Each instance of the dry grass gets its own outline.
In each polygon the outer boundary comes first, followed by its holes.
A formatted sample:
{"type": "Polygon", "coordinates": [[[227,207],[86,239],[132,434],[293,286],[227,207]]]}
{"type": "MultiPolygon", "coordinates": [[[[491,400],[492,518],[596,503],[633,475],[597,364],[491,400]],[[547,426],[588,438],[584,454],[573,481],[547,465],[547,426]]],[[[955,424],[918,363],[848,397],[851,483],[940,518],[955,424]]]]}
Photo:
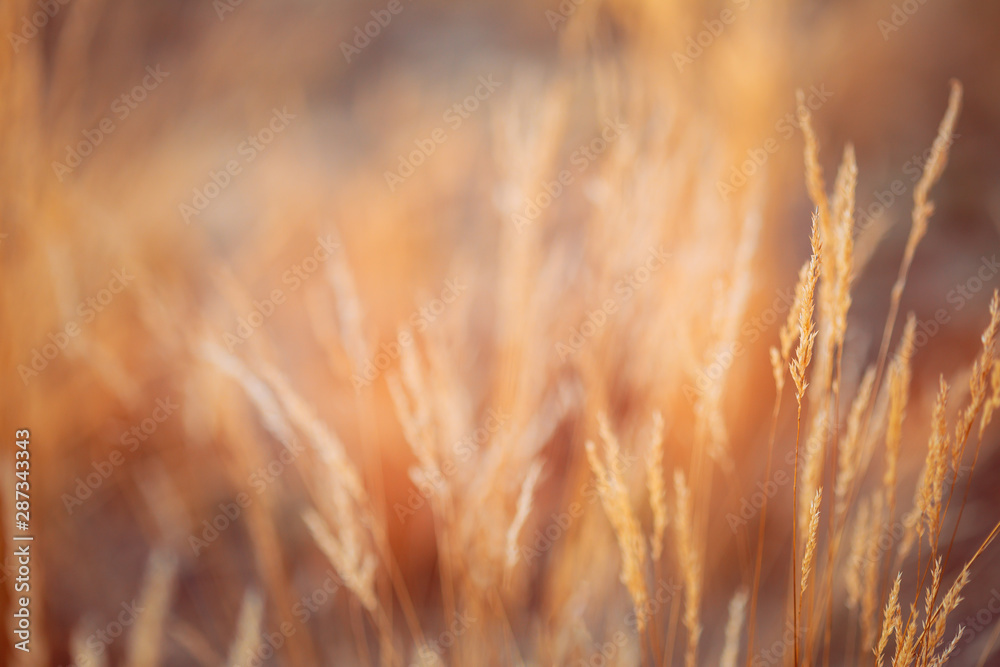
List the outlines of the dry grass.
{"type": "MultiPolygon", "coordinates": [[[[870,227],[860,219],[890,149],[864,132],[840,152],[826,147],[875,105],[858,99],[817,108],[789,59],[791,37],[772,44],[772,24],[797,35],[791,2],[750,9],[684,75],[670,56],[710,15],[710,4],[587,1],[555,32],[540,64],[501,68],[491,56],[454,63],[447,87],[418,75],[446,65],[419,61],[391,72],[379,68],[380,43],[408,52],[409,3],[351,69],[322,28],[368,21],[368,9],[290,5],[291,19],[249,3],[201,34],[177,8],[83,1],[65,6],[43,37],[0,57],[0,204],[3,307],[10,334],[0,344],[11,391],[3,428],[32,428],[39,535],[33,594],[36,652],[24,656],[6,644],[3,664],[152,665],[619,665],[914,665],[972,664],[996,662],[996,633],[962,634],[996,568],[995,413],[1000,406],[1000,292],[988,287],[931,334],[920,291],[976,274],[943,239],[961,222],[954,204],[935,214],[936,187],[956,191],[945,168],[955,148],[964,88],[933,89],[911,121],[931,142],[909,196],[870,227]],[[172,74],[63,184],[52,179],[52,163],[107,111],[105,101],[141,70],[120,63],[122,54],[163,59],[172,74]],[[176,211],[277,103],[300,115],[190,226],[176,211]],[[136,276],[35,378],[18,371],[122,265],[136,276]],[[383,176],[443,121],[441,113],[494,73],[502,82],[391,192],[383,176]],[[165,395],[181,404],[77,507],[66,499],[165,395]],[[743,186],[719,190],[775,115],[794,131],[743,186]],[[133,596],[143,610],[118,641],[94,640],[133,596]],[[246,337],[231,333],[277,291],[284,297],[246,337]],[[192,43],[190,54],[139,39],[144,30],[168,43],[192,43]],[[250,71],[262,80],[250,95],[230,74],[250,71]],[[260,42],[266,58],[242,45],[260,42]],[[830,184],[823,165],[839,165],[830,184]]],[[[0,32],[16,31],[32,4],[19,0],[2,9],[0,32]]],[[[515,2],[512,22],[546,21],[539,8],[515,2]]],[[[835,34],[816,28],[816,50],[835,34]]]]}

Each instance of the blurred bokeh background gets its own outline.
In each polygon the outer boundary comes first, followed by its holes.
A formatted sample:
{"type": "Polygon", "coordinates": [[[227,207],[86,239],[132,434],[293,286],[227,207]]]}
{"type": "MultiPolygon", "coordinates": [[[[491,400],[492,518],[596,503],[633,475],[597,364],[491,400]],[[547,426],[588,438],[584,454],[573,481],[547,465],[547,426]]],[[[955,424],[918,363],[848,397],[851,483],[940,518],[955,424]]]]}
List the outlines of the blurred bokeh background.
{"type": "MultiPolygon", "coordinates": [[[[608,1],[479,2],[6,0],[3,4],[0,56],[0,235],[4,443],[17,428],[32,429],[35,651],[24,657],[4,638],[5,664],[71,664],[74,637],[92,637],[149,585],[150,553],[170,553],[173,582],[156,664],[225,664],[248,589],[263,600],[262,632],[294,620],[293,605],[320,588],[332,568],[301,518],[306,507],[322,507],[327,480],[314,450],[262,475],[283,452],[274,398],[286,384],[337,437],[364,484],[386,538],[377,589],[403,665],[412,662],[413,620],[431,637],[448,628],[443,547],[485,564],[503,541],[529,463],[545,459],[524,541],[565,508],[588,478],[582,443],[597,438],[596,413],[608,412],[624,443],[645,442],[653,409],[666,420],[666,470],[690,464],[699,421],[684,388],[696,387],[726,334],[745,348],[719,368],[727,376],[719,400],[728,455],[707,494],[715,519],[706,529],[703,660],[717,662],[726,606],[747,575],[747,549],[724,519],[762,479],[774,387],[767,355],[785,315],[769,314],[808,257],[810,216],[794,93],[801,88],[811,109],[828,188],[848,142],[858,162],[856,248],[867,260],[855,281],[845,353],[844,385],[853,388],[875,356],[909,226],[913,191],[947,103],[951,78],[965,86],[962,110],[927,236],[917,253],[901,306],[923,325],[943,309],[947,320],[917,351],[900,475],[907,502],[921,468],[938,375],[954,383],[953,408],[960,406],[997,276],[1000,223],[1000,5],[969,0],[912,2],[608,1]],[[505,422],[475,449],[471,470],[454,475],[452,542],[435,539],[437,516],[425,502],[400,516],[418,488],[408,471],[420,457],[408,443],[393,382],[406,375],[419,426],[433,422],[440,443],[468,442],[497,410],[505,422]],[[254,500],[202,550],[190,540],[242,492],[254,500]],[[628,296],[614,287],[656,253],[667,256],[628,296]],[[609,297],[617,306],[591,336],[580,328],[609,297]],[[413,380],[405,350],[420,350],[425,384],[413,380]],[[395,354],[402,330],[417,340],[395,354]]],[[[457,566],[508,610],[507,624],[468,632],[464,652],[443,655],[448,664],[570,664],[570,618],[581,618],[596,644],[607,641],[629,609],[612,536],[596,504],[566,538],[565,545],[494,580],[471,564],[457,566]],[[524,655],[475,654],[500,635],[524,655]]],[[[263,664],[384,664],[386,650],[351,596],[341,589],[263,664]]],[[[788,562],[783,556],[789,503],[777,501],[766,553],[758,643],[781,633],[788,562]]],[[[997,436],[989,430],[955,548],[968,555],[996,519],[997,436]]],[[[982,608],[1000,583],[1000,556],[986,554],[966,595],[969,612],[982,608]]],[[[786,395],[775,452],[783,457],[795,441],[794,402],[786,395]]],[[[94,644],[108,665],[132,659],[125,639],[94,644]]],[[[994,626],[969,639],[981,652],[994,626]]],[[[10,561],[5,561],[4,601],[10,605],[10,561]]],[[[972,648],[953,661],[975,665],[972,648]]],[[[5,485],[3,526],[12,519],[5,485]]],[[[834,665],[851,663],[834,645],[834,665]]]]}

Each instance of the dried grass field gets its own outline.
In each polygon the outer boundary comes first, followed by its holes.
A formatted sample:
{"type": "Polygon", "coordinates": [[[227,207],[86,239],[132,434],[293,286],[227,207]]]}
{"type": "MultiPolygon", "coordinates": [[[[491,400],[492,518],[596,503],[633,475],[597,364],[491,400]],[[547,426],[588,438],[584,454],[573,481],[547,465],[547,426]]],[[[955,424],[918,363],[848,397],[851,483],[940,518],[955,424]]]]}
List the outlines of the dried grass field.
{"type": "Polygon", "coordinates": [[[1000,423],[1000,261],[1000,4],[969,1],[556,0],[499,2],[263,0],[4,0],[0,19],[0,293],[2,606],[2,666],[613,666],[1000,665],[1000,423]]]}

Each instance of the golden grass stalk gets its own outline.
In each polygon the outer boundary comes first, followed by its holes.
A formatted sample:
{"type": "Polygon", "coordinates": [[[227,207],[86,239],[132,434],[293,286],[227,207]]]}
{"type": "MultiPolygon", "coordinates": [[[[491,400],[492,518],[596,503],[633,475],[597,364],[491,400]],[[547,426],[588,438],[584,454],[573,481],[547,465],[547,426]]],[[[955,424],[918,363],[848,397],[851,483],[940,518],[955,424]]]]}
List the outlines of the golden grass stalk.
{"type": "Polygon", "coordinates": [[[263,598],[258,594],[250,589],[244,596],[236,626],[236,632],[228,653],[227,664],[231,667],[243,667],[250,664],[251,659],[261,644],[261,629],[264,613],[263,598]]]}
{"type": "Polygon", "coordinates": [[[949,149],[953,140],[954,130],[961,104],[962,85],[955,79],[950,82],[951,88],[947,110],[939,126],[938,133],[932,145],[930,156],[924,167],[922,175],[914,190],[914,203],[911,232],[907,242],[905,256],[912,256],[916,246],[926,233],[929,218],[933,210],[933,203],[928,201],[929,191],[940,177],[947,163],[949,149]]]}
{"type": "MultiPolygon", "coordinates": [[[[796,295],[787,320],[779,332],[781,339],[781,350],[773,346],[770,349],[770,359],[776,388],[766,455],[765,476],[770,478],[772,466],[773,453],[785,380],[784,376],[794,335],[797,331],[797,311],[801,303],[801,296],[804,292],[808,263],[800,272],[800,277],[795,290],[796,295]]],[[[765,494],[759,518],[756,552],[754,565],[748,626],[748,655],[753,653],[756,628],[756,613],[762,562],[768,503],[768,499],[765,494]]]]}
{"type": "Polygon", "coordinates": [[[925,519],[931,536],[936,536],[938,532],[937,527],[940,520],[944,481],[947,470],[947,455],[949,447],[949,440],[946,430],[946,417],[945,413],[948,393],[948,387],[942,377],[939,389],[939,399],[932,418],[932,433],[927,456],[925,460],[926,475],[921,484],[920,513],[925,519]]]}
{"type": "MultiPolygon", "coordinates": [[[[864,565],[862,580],[861,611],[860,610],[862,648],[866,651],[872,647],[875,641],[878,622],[877,613],[879,602],[878,578],[880,573],[878,565],[870,560],[864,565]]],[[[866,540],[866,554],[878,553],[880,547],[879,542],[884,526],[882,519],[884,503],[881,493],[877,492],[872,498],[870,515],[869,528],[866,540]]]]}
{"type": "Polygon", "coordinates": [[[424,374],[423,367],[414,346],[402,346],[400,353],[401,376],[391,372],[387,377],[388,386],[398,419],[403,429],[404,436],[425,472],[433,478],[444,478],[439,474],[438,451],[438,440],[434,420],[434,413],[431,403],[433,395],[424,374]]]}
{"type": "Polygon", "coordinates": [[[942,573],[942,559],[939,557],[933,560],[931,567],[931,582],[925,592],[925,618],[929,619],[931,615],[940,586],[942,573]]]}
{"type": "MultiPolygon", "coordinates": [[[[709,350],[730,349],[739,338],[740,327],[753,282],[752,263],[758,244],[762,219],[757,211],[753,210],[745,216],[733,261],[733,274],[724,301],[719,303],[718,332],[716,345],[709,350]]],[[[728,446],[729,437],[722,402],[723,392],[728,375],[728,369],[724,368],[720,377],[716,378],[708,390],[699,395],[695,408],[699,438],[707,436],[708,454],[727,471],[731,471],[733,466],[731,453],[728,446]]],[[[715,360],[711,355],[709,363],[715,360]]]]}
{"type": "Polygon", "coordinates": [[[139,607],[144,610],[138,617],[129,639],[125,664],[129,667],[154,667],[159,664],[161,644],[173,594],[178,564],[175,555],[165,551],[156,551],[150,557],[141,592],[139,607]]]}
{"type": "Polygon", "coordinates": [[[912,373],[911,369],[916,321],[915,316],[911,313],[907,320],[900,345],[889,372],[889,397],[890,402],[888,423],[886,433],[885,469],[883,476],[883,487],[888,500],[889,518],[890,522],[894,513],[898,463],[902,434],[902,427],[909,395],[909,387],[912,373]]]}
{"type": "Polygon", "coordinates": [[[811,505],[822,478],[827,449],[826,444],[831,435],[832,427],[831,405],[827,404],[820,407],[814,412],[808,435],[805,442],[805,453],[799,493],[797,522],[799,530],[805,530],[811,518],[811,505]]]}
{"type": "Polygon", "coordinates": [[[534,461],[529,467],[527,475],[523,481],[517,502],[515,514],[506,534],[506,547],[507,559],[505,565],[505,571],[508,575],[518,561],[519,553],[517,546],[518,536],[531,511],[533,498],[536,485],[544,464],[540,461],[534,461]]]}
{"type": "Polygon", "coordinates": [[[925,461],[914,497],[914,508],[905,521],[907,530],[900,551],[899,558],[906,557],[915,541],[923,536],[926,527],[932,525],[937,507],[940,503],[940,497],[935,490],[941,486],[946,468],[945,455],[947,448],[947,438],[945,416],[949,387],[942,376],[939,380],[939,388],[932,415],[932,432],[925,461]]]}
{"type": "MultiPolygon", "coordinates": [[[[797,413],[793,471],[792,502],[792,572],[797,571],[797,522],[794,518],[798,487],[799,434],[801,422],[802,399],[806,388],[806,372],[811,359],[816,334],[813,330],[813,316],[816,282],[819,275],[819,265],[822,248],[818,223],[819,214],[814,214],[813,219],[811,239],[812,254],[810,258],[808,275],[803,294],[803,302],[799,315],[799,341],[795,357],[789,368],[796,387],[797,413]]],[[[792,586],[793,616],[793,627],[798,629],[799,621],[798,598],[795,589],[795,579],[793,574],[792,586]]],[[[794,660],[798,663],[798,631],[793,633],[794,645],[794,660]]]]}
{"type": "Polygon", "coordinates": [[[740,644],[740,638],[745,617],[748,594],[745,589],[740,589],[734,595],[729,603],[728,616],[725,632],[725,639],[719,663],[720,667],[736,667],[740,644]]]}
{"type": "Polygon", "coordinates": [[[961,103],[962,87],[958,81],[952,80],[948,105],[931,148],[931,154],[914,191],[914,204],[911,227],[897,277],[891,291],[890,304],[880,347],[878,369],[876,376],[876,387],[880,386],[885,361],[896,320],[902,295],[917,246],[926,233],[929,218],[933,210],[933,204],[928,201],[928,195],[931,187],[937,182],[945,167],[961,103]]]}
{"type": "Polygon", "coordinates": [[[843,516],[847,508],[847,497],[861,466],[861,436],[862,420],[870,402],[874,383],[875,367],[869,367],[859,387],[858,392],[851,406],[848,418],[847,431],[840,449],[840,455],[838,459],[839,468],[836,479],[835,492],[835,515],[838,519],[843,516]]]}
{"type": "Polygon", "coordinates": [[[659,560],[663,550],[663,538],[669,519],[666,497],[666,490],[663,469],[663,455],[664,423],[660,411],[655,411],[653,415],[653,428],[650,445],[647,455],[646,469],[647,473],[647,486],[649,494],[649,500],[653,517],[653,532],[651,542],[651,551],[654,562],[659,560]]]}
{"type": "MultiPolygon", "coordinates": [[[[942,515],[947,513],[955,490],[961,461],[963,457],[969,433],[979,411],[985,403],[986,378],[992,365],[997,334],[1000,327],[1000,293],[995,289],[990,305],[990,321],[982,337],[983,348],[981,354],[974,363],[970,380],[970,401],[965,410],[960,413],[955,432],[955,441],[950,457],[947,453],[940,455],[942,459],[951,459],[952,475],[948,497],[942,513],[943,479],[946,473],[944,469],[948,464],[939,462],[939,478],[935,480],[934,490],[936,501],[933,514],[929,522],[931,530],[929,537],[932,554],[936,554],[941,527],[942,515]]],[[[951,554],[967,501],[972,479],[982,443],[981,435],[987,422],[981,422],[980,436],[967,480],[964,495],[944,559],[946,565],[951,554]]],[[[978,553],[991,541],[996,532],[992,532],[978,553]]],[[[942,626],[936,633],[936,638],[939,642],[944,631],[942,626]]],[[[947,450],[947,442],[942,446],[947,450]]]]}
{"type": "Polygon", "coordinates": [[[982,417],[979,432],[979,436],[981,439],[986,427],[990,422],[993,414],[996,408],[1000,407],[1000,361],[994,361],[990,375],[991,389],[991,394],[989,399],[984,403],[982,417]]]}
{"type": "Polygon", "coordinates": [[[812,271],[811,266],[812,262],[811,258],[801,266],[797,279],[793,303],[789,310],[786,321],[779,331],[780,355],[783,362],[788,364],[792,346],[799,334],[799,318],[809,287],[809,283],[812,271]]]}
{"type": "Polygon", "coordinates": [[[960,592],[969,583],[969,563],[964,567],[938,606],[933,608],[933,601],[937,596],[941,579],[941,562],[938,558],[934,564],[932,582],[926,593],[926,609],[922,632],[915,642],[908,657],[916,657],[918,665],[926,665],[933,659],[947,658],[947,654],[951,654],[947,647],[940,656],[933,656],[944,637],[948,615],[955,610],[961,601],[960,592]]]}
{"type": "MultiPolygon", "coordinates": [[[[796,93],[797,101],[797,113],[804,138],[804,154],[806,166],[806,181],[808,193],[817,210],[819,236],[823,243],[830,243],[834,240],[831,228],[830,211],[823,175],[818,156],[819,152],[818,141],[812,123],[810,110],[806,104],[803,92],[799,89],[796,93]]],[[[824,267],[824,283],[832,287],[835,267],[834,263],[826,263],[824,267]]],[[[832,245],[827,247],[832,251],[832,245]]]]}
{"type": "Polygon", "coordinates": [[[323,518],[314,510],[306,510],[303,514],[303,519],[318,546],[333,566],[340,577],[367,610],[374,613],[377,605],[374,589],[374,580],[377,562],[375,557],[371,554],[361,552],[356,543],[352,541],[340,541],[332,534],[323,518]]]}
{"type": "Polygon", "coordinates": [[[315,415],[314,411],[302,397],[294,391],[283,375],[269,365],[263,364],[261,374],[274,389],[274,393],[290,422],[307,436],[307,441],[317,453],[320,460],[326,463],[338,488],[342,486],[362,509],[368,506],[368,497],[356,467],[347,454],[344,445],[336,432],[315,415]]]}
{"type": "Polygon", "coordinates": [[[847,593],[847,605],[849,609],[857,610],[862,596],[863,586],[862,579],[866,562],[865,553],[867,546],[867,540],[870,529],[870,504],[864,501],[859,507],[854,523],[854,527],[845,575],[845,589],[847,593]]]}
{"type": "Polygon", "coordinates": [[[683,472],[675,469],[674,478],[676,502],[674,523],[676,535],[677,553],[685,585],[685,603],[683,623],[688,633],[688,641],[685,653],[685,663],[687,667],[694,667],[697,663],[698,644],[702,629],[700,621],[701,583],[701,558],[694,545],[693,532],[693,511],[690,491],[683,472]]]}
{"type": "Polygon", "coordinates": [[[363,312],[354,279],[354,275],[346,256],[340,236],[335,227],[330,226],[329,230],[339,248],[332,255],[324,268],[324,277],[334,292],[340,337],[353,365],[355,373],[362,373],[364,364],[369,358],[368,346],[364,333],[363,312]]]}
{"type": "Polygon", "coordinates": [[[319,483],[319,505],[325,510],[323,516],[311,509],[303,512],[303,518],[318,545],[350,589],[370,612],[375,612],[374,582],[378,559],[369,549],[368,540],[374,530],[378,529],[371,517],[369,500],[359,474],[336,433],[320,420],[280,373],[267,365],[263,365],[262,374],[273,388],[275,394],[290,422],[303,433],[323,464],[315,469],[303,465],[305,474],[312,474],[319,483]],[[335,526],[336,536],[328,529],[327,519],[335,526]]]}
{"type": "Polygon", "coordinates": [[[992,543],[1000,530],[1000,521],[998,521],[973,555],[965,564],[962,570],[943,601],[925,621],[925,633],[921,636],[922,640],[929,627],[937,621],[940,625],[940,630],[934,629],[939,638],[943,633],[944,622],[939,616],[945,616],[957,606],[961,600],[959,593],[969,581],[969,572],[972,565],[992,543]]]}
{"type": "Polygon", "coordinates": [[[847,328],[846,317],[851,304],[850,288],[854,273],[853,262],[854,240],[853,242],[855,196],[858,172],[853,146],[849,144],[845,148],[843,159],[836,186],[836,203],[834,216],[836,249],[834,254],[835,278],[831,299],[832,329],[833,344],[842,345],[847,328]]]}
{"type": "MultiPolygon", "coordinates": [[[[960,572],[958,576],[940,603],[935,621],[940,626],[942,633],[949,613],[955,610],[962,599],[960,596],[961,591],[967,586],[970,580],[970,564],[967,563],[960,572]]],[[[936,647],[936,643],[932,642],[932,648],[936,647]]]]}
{"type": "Polygon", "coordinates": [[[965,630],[964,626],[959,625],[953,638],[949,644],[942,653],[936,656],[928,663],[928,667],[938,667],[944,665],[957,646],[958,642],[963,635],[965,630]]]}
{"type": "Polygon", "coordinates": [[[816,334],[814,330],[813,314],[815,299],[815,290],[820,268],[820,259],[822,248],[818,225],[819,216],[814,214],[811,241],[812,254],[810,259],[806,282],[803,292],[803,302],[798,314],[798,321],[799,337],[794,360],[791,362],[790,371],[796,387],[796,398],[800,406],[807,386],[806,379],[806,372],[811,360],[816,334]]]}
{"type": "Polygon", "coordinates": [[[854,276],[858,277],[865,271],[883,240],[886,238],[893,225],[890,217],[883,215],[878,217],[870,218],[868,226],[859,232],[855,239],[855,245],[853,253],[854,276]]]}
{"type": "MultiPolygon", "coordinates": [[[[982,351],[973,364],[970,380],[970,396],[969,403],[960,415],[956,425],[951,460],[952,470],[958,470],[973,423],[986,401],[990,374],[993,369],[993,364],[997,337],[1000,330],[1000,291],[995,290],[990,303],[990,320],[981,338],[982,344],[982,351]]],[[[984,430],[988,422],[981,422],[980,433],[984,430]]]]}
{"type": "Polygon", "coordinates": [[[414,664],[418,667],[445,667],[445,663],[439,654],[427,645],[423,645],[417,649],[414,664]]]}
{"type": "Polygon", "coordinates": [[[893,667],[905,667],[911,664],[915,657],[916,647],[917,612],[915,606],[911,604],[909,618],[904,633],[897,632],[897,636],[896,653],[893,660],[893,667]]]}
{"type": "Polygon", "coordinates": [[[70,640],[70,651],[73,658],[73,664],[79,667],[103,667],[107,666],[106,651],[99,651],[88,641],[88,637],[84,634],[81,628],[77,628],[73,633],[70,640]]]}
{"type": "Polygon", "coordinates": [[[204,342],[200,351],[206,360],[218,369],[236,381],[246,393],[247,397],[256,409],[267,431],[287,449],[291,449],[295,439],[294,431],[286,419],[274,394],[265,383],[246,367],[242,361],[224,350],[215,342],[204,342]]]}
{"type": "MultiPolygon", "coordinates": [[[[411,402],[408,394],[397,376],[390,375],[387,381],[394,407],[406,441],[417,458],[422,474],[429,479],[443,480],[442,484],[432,486],[439,493],[444,493],[447,487],[447,478],[440,473],[437,457],[437,449],[434,438],[430,431],[430,413],[418,398],[415,407],[411,402]]],[[[426,396],[422,392],[416,396],[426,396]]]]}
{"type": "Polygon", "coordinates": [[[640,634],[645,627],[648,616],[646,605],[648,598],[645,580],[644,567],[646,556],[645,540],[638,521],[632,510],[626,485],[619,461],[619,450],[617,442],[604,415],[599,415],[600,430],[605,443],[605,458],[607,466],[600,461],[593,441],[587,441],[586,448],[588,460],[597,480],[597,487],[603,506],[616,535],[622,560],[620,578],[632,597],[640,634]]]}
{"type": "Polygon", "coordinates": [[[784,385],[784,375],[785,363],[782,362],[781,353],[777,347],[772,346],[769,351],[772,373],[776,389],[776,394],[780,396],[782,394],[784,385]]]}
{"type": "Polygon", "coordinates": [[[898,632],[901,621],[901,614],[899,604],[899,592],[902,575],[902,573],[898,573],[890,593],[888,601],[885,608],[880,636],[877,648],[875,649],[876,663],[877,667],[882,667],[883,663],[883,656],[891,634],[896,633],[896,639],[898,643],[900,639],[898,632]]]}
{"type": "MultiPolygon", "coordinates": [[[[829,390],[833,366],[833,349],[836,341],[835,330],[835,309],[837,298],[841,237],[840,228],[840,218],[847,202],[842,195],[847,189],[848,171],[845,152],[845,161],[838,172],[836,182],[834,211],[831,211],[822,170],[819,163],[819,145],[812,123],[810,111],[804,102],[804,97],[800,89],[797,93],[797,112],[804,139],[804,150],[807,190],[817,212],[819,241],[822,247],[820,262],[821,279],[817,297],[820,327],[818,332],[820,343],[813,376],[819,382],[814,382],[813,393],[817,398],[824,395],[829,390]]],[[[852,230],[847,231],[849,244],[852,230]]]]}
{"type": "Polygon", "coordinates": [[[819,487],[810,506],[810,518],[806,536],[805,550],[801,567],[801,581],[799,594],[800,598],[800,608],[802,598],[808,586],[812,572],[813,561],[817,545],[820,514],[820,505],[822,497],[822,488],[819,487]]]}

